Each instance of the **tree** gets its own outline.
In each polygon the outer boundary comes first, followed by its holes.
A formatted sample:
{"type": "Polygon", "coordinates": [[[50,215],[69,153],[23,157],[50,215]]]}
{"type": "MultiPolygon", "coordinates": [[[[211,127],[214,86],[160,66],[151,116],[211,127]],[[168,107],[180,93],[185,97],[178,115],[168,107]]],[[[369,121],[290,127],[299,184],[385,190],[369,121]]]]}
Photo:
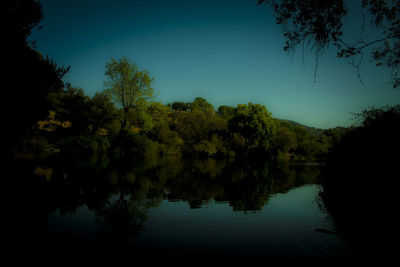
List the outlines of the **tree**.
{"type": "Polygon", "coordinates": [[[3,55],[4,74],[3,89],[2,117],[1,134],[5,136],[3,143],[10,147],[21,143],[22,139],[28,135],[38,120],[45,119],[48,115],[51,104],[48,98],[50,93],[60,94],[64,86],[62,78],[67,72],[69,68],[61,68],[50,59],[42,55],[34,49],[31,43],[27,39],[33,29],[37,27],[43,16],[41,6],[39,2],[34,0],[20,1],[14,1],[8,0],[3,3],[2,8],[2,16],[6,24],[3,37],[4,42],[3,55]]]}
{"type": "Polygon", "coordinates": [[[192,111],[197,110],[210,114],[214,113],[214,107],[205,99],[201,97],[196,97],[192,104],[191,105],[191,109],[192,111]]]}
{"type": "Polygon", "coordinates": [[[176,101],[172,103],[172,107],[171,108],[175,111],[187,111],[189,110],[189,106],[188,103],[180,102],[181,101],[176,101]]]}
{"type": "Polygon", "coordinates": [[[58,103],[55,104],[55,108],[56,114],[59,120],[66,121],[70,121],[72,124],[68,132],[75,134],[81,133],[89,130],[89,116],[91,115],[90,106],[90,101],[89,97],[85,95],[83,89],[72,86],[68,83],[66,87],[58,99],[58,103]]]}
{"type": "MultiPolygon", "coordinates": [[[[365,23],[365,19],[369,18],[371,22],[371,29],[379,33],[376,39],[367,41],[363,40],[361,35],[359,41],[350,41],[345,38],[344,33],[344,22],[345,18],[348,14],[348,9],[343,0],[259,0],[259,6],[265,2],[270,3],[276,15],[276,23],[284,26],[284,34],[286,41],[284,48],[285,51],[293,51],[298,45],[310,47],[315,53],[317,62],[316,69],[318,65],[318,57],[322,54],[323,50],[333,45],[337,50],[337,57],[348,59],[358,70],[363,59],[364,53],[367,49],[372,48],[372,58],[376,63],[377,66],[387,66],[391,71],[392,76],[391,83],[396,89],[400,84],[400,79],[399,75],[400,65],[400,0],[389,1],[381,0],[362,0],[361,8],[363,20],[360,31],[360,35],[364,34],[365,23]]],[[[355,36],[352,33],[351,40],[356,40],[355,36]]],[[[359,72],[358,75],[361,81],[359,72]]]]}
{"type": "Polygon", "coordinates": [[[400,121],[400,104],[392,106],[388,106],[377,108],[372,107],[359,113],[353,114],[357,120],[361,120],[362,127],[374,127],[378,128],[386,124],[388,125],[392,124],[392,126],[397,126],[396,121],[400,121]]]}
{"type": "MultiPolygon", "coordinates": [[[[152,117],[148,110],[148,104],[146,100],[142,98],[140,98],[137,102],[135,106],[129,109],[126,117],[127,123],[127,129],[133,132],[137,133],[142,131],[146,133],[151,130],[154,126],[153,118],[152,117]]],[[[126,114],[125,111],[124,114],[126,114]]]]}
{"type": "Polygon", "coordinates": [[[277,126],[276,135],[273,141],[274,145],[278,149],[285,153],[289,153],[296,149],[297,148],[297,144],[296,135],[291,129],[289,125],[280,124],[278,128],[277,126]]]}
{"type": "Polygon", "coordinates": [[[220,117],[226,120],[228,120],[232,118],[234,116],[236,108],[229,106],[223,105],[218,107],[218,111],[217,112],[220,117]]]}
{"type": "Polygon", "coordinates": [[[194,144],[198,143],[202,140],[206,140],[211,138],[212,134],[222,132],[226,130],[227,126],[225,121],[215,115],[210,115],[197,109],[194,110],[194,111],[182,114],[178,118],[175,123],[176,130],[179,134],[186,142],[188,144],[194,144]]]}
{"type": "Polygon", "coordinates": [[[90,101],[90,109],[89,120],[92,126],[94,131],[98,130],[107,126],[109,126],[116,116],[116,111],[114,105],[111,101],[109,94],[103,91],[99,93],[97,91],[90,101]]]}
{"type": "Polygon", "coordinates": [[[218,152],[224,154],[225,149],[223,146],[220,135],[224,135],[227,131],[227,122],[215,114],[212,105],[202,98],[197,97],[191,106],[191,111],[178,114],[178,115],[173,125],[179,134],[185,142],[184,148],[187,153],[192,154],[212,156],[216,155],[218,152]]]}
{"type": "Polygon", "coordinates": [[[106,74],[107,78],[105,84],[108,90],[111,94],[116,102],[122,106],[124,113],[122,124],[123,128],[127,127],[128,117],[129,110],[137,105],[138,101],[145,99],[145,100],[151,97],[153,93],[153,89],[151,85],[153,78],[149,76],[149,72],[145,70],[140,70],[138,66],[134,63],[129,62],[128,58],[124,57],[116,61],[113,57],[106,65],[106,74]]]}
{"type": "Polygon", "coordinates": [[[148,112],[151,116],[154,124],[163,124],[168,123],[169,118],[168,117],[168,113],[170,109],[169,107],[159,102],[154,102],[150,104],[148,108],[148,112]]]}
{"type": "Polygon", "coordinates": [[[229,122],[229,129],[233,132],[239,133],[245,138],[246,142],[246,149],[251,153],[255,152],[259,152],[263,153],[268,151],[272,139],[275,135],[275,124],[271,116],[271,113],[262,105],[249,103],[248,105],[238,104],[235,115],[229,122]]]}
{"type": "Polygon", "coordinates": [[[43,17],[42,7],[40,3],[35,0],[19,1],[8,0],[3,3],[4,7],[7,26],[5,29],[6,35],[12,39],[3,39],[9,42],[14,42],[14,44],[17,42],[22,43],[26,45],[28,44],[27,38],[30,34],[32,29],[34,29],[39,23],[43,17]]]}

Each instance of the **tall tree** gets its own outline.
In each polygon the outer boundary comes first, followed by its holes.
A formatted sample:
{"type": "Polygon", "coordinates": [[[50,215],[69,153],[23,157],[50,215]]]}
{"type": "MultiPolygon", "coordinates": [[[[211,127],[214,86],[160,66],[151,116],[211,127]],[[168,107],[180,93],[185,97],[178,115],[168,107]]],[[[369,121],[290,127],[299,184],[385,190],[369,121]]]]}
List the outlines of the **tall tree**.
{"type": "Polygon", "coordinates": [[[358,71],[363,59],[365,51],[372,48],[372,58],[376,63],[377,66],[385,66],[389,68],[392,75],[391,82],[394,88],[400,86],[400,79],[399,75],[400,65],[400,0],[394,0],[390,1],[382,0],[361,0],[362,21],[358,34],[353,31],[347,39],[344,33],[344,22],[349,10],[348,4],[352,1],[336,0],[259,0],[259,4],[268,3],[272,6],[276,16],[276,23],[284,26],[284,36],[286,40],[284,51],[292,51],[298,46],[306,46],[316,53],[316,60],[322,54],[323,50],[332,45],[337,48],[337,57],[342,58],[349,59],[351,64],[355,66],[358,71]],[[369,25],[370,29],[377,33],[375,39],[367,40],[372,37],[369,35],[366,39],[362,36],[365,29],[365,25],[369,25]],[[366,24],[366,19],[370,20],[371,24],[366,24]]]}
{"type": "Polygon", "coordinates": [[[112,59],[106,65],[106,78],[105,85],[107,89],[111,94],[115,101],[122,106],[124,113],[122,124],[123,129],[127,126],[129,110],[136,107],[140,100],[149,99],[153,94],[153,89],[150,85],[154,79],[150,76],[148,70],[140,70],[138,66],[134,63],[131,63],[128,58],[124,57],[118,60],[112,59]]]}

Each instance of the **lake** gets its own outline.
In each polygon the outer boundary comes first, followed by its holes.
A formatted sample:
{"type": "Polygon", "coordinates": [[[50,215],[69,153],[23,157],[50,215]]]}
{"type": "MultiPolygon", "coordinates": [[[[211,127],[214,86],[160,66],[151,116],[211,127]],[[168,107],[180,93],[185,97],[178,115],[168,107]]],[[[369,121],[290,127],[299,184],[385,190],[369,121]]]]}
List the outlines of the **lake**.
{"type": "Polygon", "coordinates": [[[223,263],[269,263],[273,262],[305,264],[341,264],[348,261],[349,249],[345,241],[336,233],[332,219],[317,196],[320,189],[316,183],[319,173],[319,166],[298,166],[285,162],[278,164],[241,164],[226,160],[186,160],[178,158],[150,159],[138,164],[111,164],[107,158],[92,158],[88,160],[57,160],[26,165],[23,173],[26,184],[21,198],[19,216],[23,217],[23,223],[17,227],[20,249],[50,251],[59,253],[68,251],[68,255],[105,251],[146,259],[151,262],[169,259],[194,262],[216,260],[223,263]]]}

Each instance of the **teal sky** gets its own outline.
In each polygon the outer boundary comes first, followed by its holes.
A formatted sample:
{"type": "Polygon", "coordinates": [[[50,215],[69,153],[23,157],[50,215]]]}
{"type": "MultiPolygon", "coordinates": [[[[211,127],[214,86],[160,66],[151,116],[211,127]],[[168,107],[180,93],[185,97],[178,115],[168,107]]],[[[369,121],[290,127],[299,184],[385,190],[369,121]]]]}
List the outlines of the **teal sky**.
{"type": "MultiPolygon", "coordinates": [[[[138,0],[134,1],[42,0],[44,18],[41,23],[43,29],[33,32],[30,39],[36,41],[36,48],[42,53],[51,57],[60,65],[72,67],[64,80],[84,89],[89,96],[104,89],[105,63],[112,58],[127,57],[149,72],[155,79],[153,84],[158,100],[165,104],[175,101],[191,101],[198,96],[206,98],[216,108],[221,105],[235,105],[251,102],[265,105],[273,117],[297,121],[306,125],[321,128],[329,128],[337,126],[350,126],[353,122],[351,112],[358,112],[370,106],[392,105],[400,103],[400,90],[391,88],[389,70],[376,67],[367,54],[360,71],[363,83],[359,81],[355,69],[345,61],[337,59],[335,51],[327,51],[319,60],[316,83],[314,83],[315,58],[308,50],[304,54],[305,64],[303,64],[301,48],[293,55],[289,55],[282,50],[284,42],[281,26],[276,25],[270,9],[267,5],[257,6],[257,0],[138,0]]],[[[355,22],[347,20],[347,33],[352,36],[351,27],[355,22]]]]}

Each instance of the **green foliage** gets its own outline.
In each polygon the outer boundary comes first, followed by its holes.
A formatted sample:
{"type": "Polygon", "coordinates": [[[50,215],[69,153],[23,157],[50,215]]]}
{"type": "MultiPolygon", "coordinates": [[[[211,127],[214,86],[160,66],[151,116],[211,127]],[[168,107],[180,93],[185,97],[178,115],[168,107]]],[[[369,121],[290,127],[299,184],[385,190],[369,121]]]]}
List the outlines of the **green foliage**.
{"type": "Polygon", "coordinates": [[[159,125],[168,123],[169,119],[168,117],[168,113],[170,110],[171,109],[167,106],[159,102],[151,102],[148,108],[148,113],[151,115],[154,125],[159,125]]]}
{"type": "Polygon", "coordinates": [[[178,111],[189,111],[190,107],[190,104],[189,103],[179,102],[175,101],[177,102],[173,102],[171,108],[173,109],[171,110],[178,111]]]}
{"type": "Polygon", "coordinates": [[[105,126],[106,131],[107,129],[108,135],[112,138],[118,136],[121,130],[121,123],[120,119],[115,119],[105,126]]]}
{"type": "Polygon", "coordinates": [[[61,121],[71,121],[72,125],[69,130],[70,134],[77,134],[89,131],[91,108],[90,98],[85,95],[83,89],[71,86],[70,84],[67,84],[66,88],[59,97],[55,107],[57,118],[61,121]]]}
{"type": "Polygon", "coordinates": [[[96,134],[93,136],[93,140],[97,143],[97,148],[96,152],[99,153],[103,153],[103,154],[107,153],[109,149],[111,146],[110,139],[105,136],[100,135],[96,134]]]}
{"type": "Polygon", "coordinates": [[[232,132],[231,143],[231,148],[235,151],[241,152],[245,150],[246,146],[246,138],[240,133],[234,132],[233,134],[232,132]]]}
{"type": "Polygon", "coordinates": [[[193,146],[193,150],[195,155],[202,157],[206,157],[227,156],[232,156],[232,152],[225,142],[221,136],[217,134],[213,134],[212,137],[206,140],[203,140],[193,146]]]}
{"type": "Polygon", "coordinates": [[[93,132],[101,128],[106,128],[113,122],[116,117],[116,111],[114,105],[111,101],[111,96],[106,92],[105,91],[98,93],[97,91],[90,101],[90,106],[89,121],[93,128],[93,132]]]}
{"type": "Polygon", "coordinates": [[[68,136],[60,140],[57,145],[60,149],[62,153],[74,155],[87,154],[103,153],[107,153],[107,152],[110,147],[110,142],[106,137],[98,135],[92,135],[82,134],[80,135],[74,135],[68,136]]]}
{"type": "Polygon", "coordinates": [[[340,137],[342,132],[331,130],[323,133],[312,131],[302,126],[273,118],[264,106],[256,104],[240,105],[236,108],[224,106],[219,107],[218,113],[214,112],[212,105],[202,98],[196,98],[190,106],[190,111],[171,110],[170,106],[157,102],[148,102],[142,98],[138,99],[133,107],[126,113],[123,108],[119,109],[115,108],[107,91],[97,93],[91,98],[87,97],[82,89],[74,87],[68,84],[62,94],[52,96],[53,105],[57,112],[52,112],[54,123],[62,124],[61,120],[70,122],[71,126],[48,132],[43,131],[40,136],[45,139],[51,149],[60,150],[65,153],[76,154],[80,151],[85,154],[110,153],[118,158],[124,157],[137,158],[149,153],[160,155],[179,155],[183,153],[188,156],[201,157],[244,157],[253,155],[274,157],[278,159],[312,160],[321,158],[340,137]],[[130,128],[122,127],[124,119],[130,128]]]}
{"type": "Polygon", "coordinates": [[[304,160],[314,160],[316,155],[319,154],[321,147],[317,137],[313,135],[310,134],[306,128],[299,126],[294,126],[294,131],[296,135],[297,145],[295,152],[297,159],[304,160]]]}
{"type": "Polygon", "coordinates": [[[134,63],[129,62],[128,58],[124,57],[118,60],[112,59],[106,65],[106,78],[105,85],[112,96],[117,103],[120,104],[124,112],[124,118],[122,122],[122,128],[129,127],[128,122],[128,114],[132,108],[134,108],[140,103],[138,102],[150,98],[153,94],[153,89],[151,86],[153,79],[149,76],[149,72],[145,70],[140,70],[138,66],[134,63]]]}
{"type": "Polygon", "coordinates": [[[218,109],[217,113],[219,116],[225,120],[229,121],[235,114],[236,110],[236,108],[229,106],[228,106],[222,105],[224,106],[219,106],[218,109]]]}
{"type": "Polygon", "coordinates": [[[183,144],[183,140],[179,136],[177,132],[170,129],[170,122],[171,120],[168,115],[170,110],[169,106],[164,105],[158,102],[152,102],[148,108],[148,112],[152,119],[153,124],[153,128],[148,132],[147,136],[152,140],[158,143],[159,145],[158,149],[161,154],[181,154],[181,147],[183,144]]]}
{"type": "Polygon", "coordinates": [[[193,111],[180,114],[174,124],[175,129],[185,142],[185,152],[191,154],[199,154],[216,155],[216,148],[212,141],[211,141],[213,134],[222,134],[227,131],[227,122],[219,117],[215,114],[209,113],[210,109],[205,109],[195,108],[193,111]]]}
{"type": "Polygon", "coordinates": [[[203,98],[199,97],[197,97],[193,102],[190,107],[191,109],[191,111],[200,111],[205,113],[210,114],[214,113],[214,107],[203,98]]]}
{"type": "Polygon", "coordinates": [[[212,142],[207,140],[203,140],[199,143],[194,145],[193,149],[195,153],[199,155],[200,156],[212,157],[212,156],[216,155],[217,151],[216,145],[212,142]]]}
{"type": "Polygon", "coordinates": [[[245,149],[248,152],[263,153],[267,152],[271,145],[271,141],[275,135],[276,127],[271,115],[263,105],[250,103],[247,105],[238,104],[235,115],[229,122],[229,129],[233,132],[240,133],[245,139],[246,144],[245,149]]]}
{"type": "Polygon", "coordinates": [[[177,132],[170,129],[170,124],[172,120],[168,115],[170,110],[168,106],[155,102],[156,103],[151,103],[148,109],[148,112],[152,119],[153,124],[153,128],[148,132],[147,131],[147,136],[152,140],[158,143],[159,145],[158,149],[161,154],[180,154],[183,143],[182,139],[177,132]]]}
{"type": "Polygon", "coordinates": [[[282,124],[277,124],[277,127],[276,134],[273,140],[273,144],[276,150],[280,150],[284,153],[292,153],[297,147],[297,142],[296,133],[293,131],[291,126],[287,124],[284,124],[280,123],[282,124]]]}
{"type": "Polygon", "coordinates": [[[323,136],[325,136],[329,145],[334,145],[338,143],[343,135],[346,133],[346,130],[338,127],[333,129],[328,129],[324,131],[323,136]]]}
{"type": "Polygon", "coordinates": [[[139,158],[143,156],[146,151],[151,145],[151,140],[147,138],[147,137],[137,133],[133,133],[125,130],[121,130],[118,136],[114,140],[112,146],[113,150],[112,155],[117,158],[139,158]]]}
{"type": "Polygon", "coordinates": [[[147,107],[147,103],[143,100],[139,101],[136,107],[128,109],[127,117],[126,117],[128,125],[130,125],[129,129],[134,131],[135,132],[140,132],[142,131],[146,133],[150,131],[154,126],[151,114],[148,113],[147,107]]]}

